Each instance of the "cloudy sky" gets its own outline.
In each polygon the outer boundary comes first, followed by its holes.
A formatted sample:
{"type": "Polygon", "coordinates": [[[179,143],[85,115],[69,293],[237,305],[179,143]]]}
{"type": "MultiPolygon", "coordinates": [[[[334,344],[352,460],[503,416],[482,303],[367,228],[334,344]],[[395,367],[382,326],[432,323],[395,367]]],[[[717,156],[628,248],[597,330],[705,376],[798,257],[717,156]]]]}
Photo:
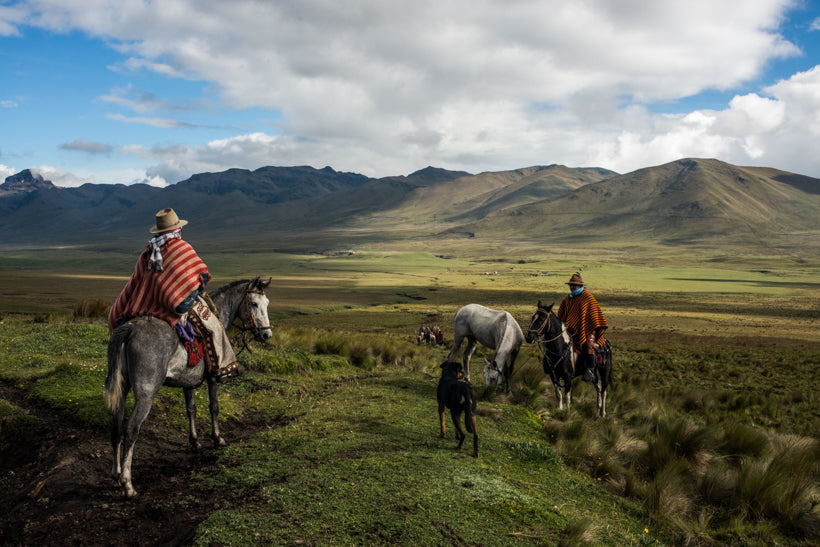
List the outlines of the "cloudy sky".
{"type": "Polygon", "coordinates": [[[195,173],[267,166],[311,165],[373,176],[405,175],[429,165],[474,173],[550,164],[603,167],[622,173],[687,157],[712,157],[739,165],[768,166],[820,178],[820,12],[810,0],[324,0],[0,0],[0,179],[30,167],[62,186],[96,183],[175,183],[195,173]]]}

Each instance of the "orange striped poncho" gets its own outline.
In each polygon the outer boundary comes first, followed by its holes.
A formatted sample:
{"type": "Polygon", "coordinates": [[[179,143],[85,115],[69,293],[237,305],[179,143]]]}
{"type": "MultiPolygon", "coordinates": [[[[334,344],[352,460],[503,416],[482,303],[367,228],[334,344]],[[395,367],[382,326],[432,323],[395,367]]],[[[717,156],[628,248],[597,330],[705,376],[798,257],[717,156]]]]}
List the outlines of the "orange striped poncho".
{"type": "Polygon", "coordinates": [[[181,302],[200,286],[201,282],[200,276],[204,274],[209,281],[211,279],[207,267],[190,244],[178,238],[169,240],[162,248],[163,271],[149,271],[148,260],[151,254],[150,244],[139,257],[132,275],[111,308],[108,319],[109,327],[112,331],[119,325],[119,319],[147,315],[155,316],[167,321],[173,326],[178,322],[179,316],[174,310],[181,302]]]}
{"type": "Polygon", "coordinates": [[[591,293],[584,289],[578,296],[567,295],[561,303],[556,316],[566,324],[574,339],[576,345],[580,350],[585,345],[590,334],[594,334],[596,343],[602,344],[604,340],[603,335],[608,326],[605,318],[597,301],[591,293]]]}

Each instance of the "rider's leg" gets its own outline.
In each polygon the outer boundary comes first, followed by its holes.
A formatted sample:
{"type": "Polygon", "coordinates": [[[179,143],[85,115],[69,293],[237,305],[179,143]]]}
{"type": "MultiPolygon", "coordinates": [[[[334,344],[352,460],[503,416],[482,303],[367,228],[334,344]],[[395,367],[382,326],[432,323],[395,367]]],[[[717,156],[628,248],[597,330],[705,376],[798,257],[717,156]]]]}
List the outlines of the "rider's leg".
{"type": "Polygon", "coordinates": [[[593,382],[595,381],[594,366],[595,368],[595,335],[590,333],[585,346],[586,352],[584,356],[584,366],[583,379],[584,381],[593,382]]]}

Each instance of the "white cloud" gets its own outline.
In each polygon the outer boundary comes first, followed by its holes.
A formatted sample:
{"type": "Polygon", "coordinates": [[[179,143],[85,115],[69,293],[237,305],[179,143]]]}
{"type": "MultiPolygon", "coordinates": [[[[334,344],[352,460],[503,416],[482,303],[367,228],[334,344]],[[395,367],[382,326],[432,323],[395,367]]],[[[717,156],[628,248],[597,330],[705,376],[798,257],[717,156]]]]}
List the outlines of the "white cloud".
{"type": "Polygon", "coordinates": [[[12,167],[0,164],[0,181],[4,182],[6,178],[15,174],[19,171],[12,167]]]}
{"type": "Polygon", "coordinates": [[[55,186],[62,187],[77,187],[87,183],[96,183],[97,181],[93,176],[87,177],[82,177],[55,167],[48,165],[42,165],[31,169],[32,172],[40,174],[44,180],[51,181],[55,186]]]}
{"type": "Polygon", "coordinates": [[[18,27],[25,19],[26,13],[25,9],[14,6],[0,5],[0,36],[19,36],[20,34],[18,27]]]}
{"type": "MultiPolygon", "coordinates": [[[[719,157],[730,162],[797,166],[820,176],[820,164],[807,151],[819,122],[816,76],[807,72],[760,91],[741,87],[759,78],[771,61],[800,54],[779,32],[786,11],[795,5],[794,0],[752,0],[739,9],[736,2],[708,0],[589,0],[585,2],[534,0],[499,2],[488,0],[377,0],[274,2],[206,0],[167,0],[151,3],[135,0],[34,0],[29,23],[60,31],[76,29],[104,40],[125,55],[113,68],[125,74],[147,72],[204,83],[227,109],[263,108],[282,114],[269,134],[256,131],[202,143],[155,146],[134,144],[118,150],[151,164],[141,180],[179,181],[197,172],[276,165],[306,164],[379,176],[407,173],[427,165],[478,172],[557,162],[575,166],[595,165],[625,171],[689,156],[719,157]],[[672,102],[708,90],[737,91],[725,108],[672,115],[654,113],[647,107],[656,102],[672,102]],[[784,164],[784,151],[794,163],[784,164]]],[[[140,115],[108,114],[110,120],[159,128],[199,127],[173,118],[170,99],[118,87],[100,98],[109,106],[127,109],[140,115]]]]}

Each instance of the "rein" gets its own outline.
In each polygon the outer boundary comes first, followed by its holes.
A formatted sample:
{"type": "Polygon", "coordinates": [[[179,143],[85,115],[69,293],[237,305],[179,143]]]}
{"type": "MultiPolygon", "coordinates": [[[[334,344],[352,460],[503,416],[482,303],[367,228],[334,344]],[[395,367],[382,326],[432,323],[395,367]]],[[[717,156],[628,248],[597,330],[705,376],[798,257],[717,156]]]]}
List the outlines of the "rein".
{"type": "Polygon", "coordinates": [[[549,339],[542,339],[545,330],[549,332],[548,326],[551,324],[552,314],[547,311],[546,318],[541,326],[537,329],[528,329],[528,333],[536,333],[538,336],[539,347],[542,351],[544,359],[550,370],[550,375],[554,377],[554,371],[557,365],[564,361],[567,357],[572,346],[571,342],[566,344],[562,352],[553,352],[546,348],[546,344],[553,342],[562,337],[564,329],[560,329],[557,335],[549,339]],[[554,362],[550,356],[559,356],[554,362]]]}

